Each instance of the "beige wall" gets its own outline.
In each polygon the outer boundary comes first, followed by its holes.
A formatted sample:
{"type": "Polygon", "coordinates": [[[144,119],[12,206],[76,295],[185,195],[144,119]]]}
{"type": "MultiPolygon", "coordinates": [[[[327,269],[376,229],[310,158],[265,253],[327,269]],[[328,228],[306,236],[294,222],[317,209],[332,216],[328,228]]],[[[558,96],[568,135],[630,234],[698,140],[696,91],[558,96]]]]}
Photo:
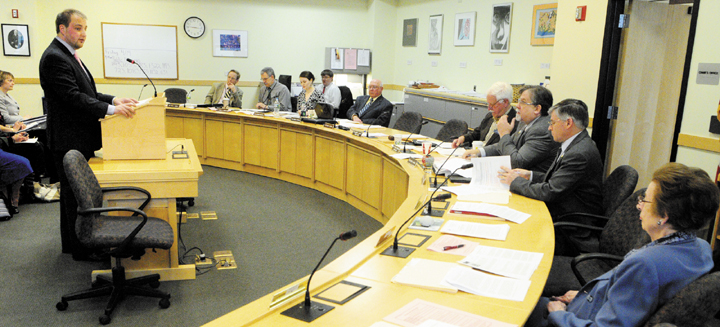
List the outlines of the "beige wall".
{"type": "MultiPolygon", "coordinates": [[[[720,10],[720,1],[714,1],[702,0],[700,7],[689,78],[688,82],[686,102],[684,108],[684,114],[681,129],[681,134],[687,134],[710,138],[713,142],[717,142],[719,135],[708,133],[710,116],[717,114],[718,104],[720,97],[720,85],[700,85],[695,83],[698,69],[698,63],[720,63],[720,42],[718,42],[717,32],[720,28],[720,22],[717,18],[717,14],[720,10]]],[[[703,168],[714,177],[720,160],[720,154],[713,152],[680,146],[678,150],[677,161],[689,165],[703,168]]]]}

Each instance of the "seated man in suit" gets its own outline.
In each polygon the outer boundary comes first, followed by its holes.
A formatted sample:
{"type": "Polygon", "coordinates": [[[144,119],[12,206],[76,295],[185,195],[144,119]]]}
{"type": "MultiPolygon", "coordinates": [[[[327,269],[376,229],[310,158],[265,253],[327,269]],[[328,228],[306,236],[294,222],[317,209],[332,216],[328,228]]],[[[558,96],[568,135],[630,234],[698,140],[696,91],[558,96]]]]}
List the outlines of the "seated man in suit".
{"type": "Polygon", "coordinates": [[[261,79],[263,83],[258,94],[258,103],[256,104],[256,108],[261,109],[267,109],[273,102],[277,98],[281,107],[282,105],[281,111],[291,111],[292,109],[291,98],[290,93],[287,87],[276,80],[275,74],[273,68],[269,67],[266,67],[261,70],[261,79]]]}
{"type": "Polygon", "coordinates": [[[334,108],[338,109],[340,105],[341,101],[341,94],[340,90],[337,85],[333,82],[334,74],[332,70],[326,69],[321,72],[322,81],[322,85],[317,87],[323,95],[325,102],[331,104],[334,108]]]}
{"type": "Polygon", "coordinates": [[[383,86],[382,82],[374,78],[369,85],[369,96],[359,96],[353,105],[347,112],[347,116],[354,121],[359,123],[377,125],[388,127],[393,106],[389,101],[382,96],[383,86]]]}
{"type": "Polygon", "coordinates": [[[521,91],[518,106],[518,112],[523,125],[519,127],[517,132],[512,133],[518,123],[517,117],[509,121],[501,118],[498,122],[498,127],[499,142],[479,149],[466,151],[462,157],[466,158],[473,156],[493,156],[510,155],[512,168],[522,168],[542,173],[546,172],[554,160],[559,144],[555,142],[547,126],[550,119],[548,113],[553,101],[552,93],[546,88],[539,86],[526,86],[521,91]]]}
{"type": "Polygon", "coordinates": [[[223,98],[227,98],[229,101],[229,107],[242,108],[242,101],[243,91],[239,89],[236,85],[238,82],[240,77],[240,73],[233,69],[227,73],[227,80],[225,83],[221,82],[214,83],[207,95],[204,104],[222,104],[223,98]]]}
{"type": "Polygon", "coordinates": [[[501,182],[510,185],[510,191],[525,196],[545,202],[554,221],[559,216],[567,213],[576,212],[595,214],[601,214],[602,194],[601,188],[603,169],[603,164],[598,149],[586,130],[589,120],[587,107],[584,102],[574,99],[566,99],[557,104],[550,109],[550,115],[549,128],[555,141],[561,143],[559,154],[546,173],[533,172],[523,169],[511,169],[505,166],[499,174],[501,182]]]}
{"type": "MultiPolygon", "coordinates": [[[[488,112],[481,122],[481,124],[472,131],[455,139],[452,144],[453,149],[465,143],[470,144],[474,141],[482,141],[484,146],[486,146],[497,143],[500,139],[500,135],[498,133],[497,124],[502,116],[507,115],[508,120],[515,118],[516,112],[511,103],[513,95],[513,90],[510,84],[503,82],[495,82],[487,92],[486,99],[488,103],[488,112]]],[[[516,125],[511,134],[517,129],[516,125]]]]}

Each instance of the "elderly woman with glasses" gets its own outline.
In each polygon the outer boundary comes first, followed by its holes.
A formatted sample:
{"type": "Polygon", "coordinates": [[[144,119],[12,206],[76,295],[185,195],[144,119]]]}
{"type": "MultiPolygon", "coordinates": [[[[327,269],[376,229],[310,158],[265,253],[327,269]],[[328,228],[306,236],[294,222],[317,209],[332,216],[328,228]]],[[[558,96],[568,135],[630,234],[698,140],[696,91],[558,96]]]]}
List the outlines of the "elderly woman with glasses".
{"type": "Polygon", "coordinates": [[[707,242],[695,236],[695,232],[716,216],[720,201],[720,191],[705,171],[675,163],[668,163],[655,172],[644,196],[638,198],[639,219],[643,229],[650,237],[651,242],[628,253],[620,264],[608,272],[584,285],[580,291],[570,291],[559,297],[540,299],[526,326],[640,326],[660,307],[687,285],[713,268],[711,248],[707,242]]]}

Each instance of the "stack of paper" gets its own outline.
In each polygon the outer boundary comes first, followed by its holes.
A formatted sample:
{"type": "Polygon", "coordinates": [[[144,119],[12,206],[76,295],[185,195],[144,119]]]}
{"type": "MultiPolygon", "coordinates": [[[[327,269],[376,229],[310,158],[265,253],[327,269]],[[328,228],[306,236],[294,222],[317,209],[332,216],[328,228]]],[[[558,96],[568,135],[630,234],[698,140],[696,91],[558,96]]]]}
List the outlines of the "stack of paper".
{"type": "Polygon", "coordinates": [[[478,295],[502,299],[517,301],[523,301],[529,289],[531,282],[528,280],[521,280],[492,275],[470,269],[458,269],[458,267],[453,267],[446,276],[445,282],[465,292],[478,295]]]}
{"type": "Polygon", "coordinates": [[[456,202],[450,210],[451,213],[475,215],[488,215],[501,218],[520,224],[526,220],[532,215],[503,206],[484,203],[464,202],[456,202]]]}
{"type": "Polygon", "coordinates": [[[458,262],[474,268],[496,274],[519,279],[529,280],[534,272],[538,267],[544,253],[539,253],[499,248],[479,245],[466,257],[458,262]]]}
{"type": "Polygon", "coordinates": [[[459,235],[505,241],[510,228],[508,224],[498,224],[494,225],[460,221],[450,220],[445,223],[440,232],[442,233],[459,235]]]}
{"type": "Polygon", "coordinates": [[[518,326],[473,314],[460,310],[440,305],[419,299],[416,299],[384,318],[383,320],[405,327],[417,327],[426,322],[431,320],[462,327],[476,327],[480,326],[487,327],[507,327],[518,326]]]}
{"type": "Polygon", "coordinates": [[[436,158],[433,165],[434,169],[438,175],[448,175],[455,171],[455,174],[465,177],[472,177],[472,169],[457,169],[462,166],[471,163],[465,159],[457,158],[436,158]]]}
{"type": "MultiPolygon", "coordinates": [[[[457,289],[443,281],[448,272],[454,267],[458,267],[456,263],[452,262],[445,262],[416,258],[412,258],[403,268],[398,274],[393,277],[391,281],[395,283],[427,289],[452,293],[456,293],[457,289]]],[[[470,270],[472,269],[461,267],[463,269],[470,270]]]]}

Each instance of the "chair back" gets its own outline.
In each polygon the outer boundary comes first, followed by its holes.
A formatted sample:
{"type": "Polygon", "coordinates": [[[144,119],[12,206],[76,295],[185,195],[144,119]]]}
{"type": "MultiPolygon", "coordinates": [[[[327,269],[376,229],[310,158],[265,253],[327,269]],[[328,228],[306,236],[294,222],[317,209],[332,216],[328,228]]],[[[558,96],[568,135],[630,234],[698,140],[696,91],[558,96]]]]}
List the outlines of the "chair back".
{"type": "Polygon", "coordinates": [[[624,256],[631,250],[649,242],[650,238],[642,228],[637,207],[637,201],[638,195],[644,194],[646,189],[644,188],[637,191],[625,199],[610,217],[599,237],[599,252],[620,256],[624,256]]]}
{"type": "Polygon", "coordinates": [[[278,78],[278,82],[281,84],[285,85],[290,92],[292,92],[291,88],[291,84],[292,76],[290,75],[279,75],[278,78]]]}
{"type": "Polygon", "coordinates": [[[449,142],[456,138],[465,134],[468,130],[468,126],[466,122],[458,119],[451,119],[445,123],[445,124],[440,130],[435,138],[436,139],[445,142],[449,142]]]}
{"type": "Polygon", "coordinates": [[[419,134],[422,128],[423,118],[421,114],[417,112],[408,111],[404,111],[395,123],[393,129],[405,131],[414,134],[419,134]]]}
{"type": "Polygon", "coordinates": [[[166,100],[169,103],[176,103],[181,104],[186,103],[187,99],[187,91],[183,89],[179,88],[169,88],[164,90],[165,94],[166,100]]]}
{"type": "Polygon", "coordinates": [[[348,110],[354,103],[354,99],[351,90],[346,86],[338,86],[341,94],[341,101],[337,113],[337,118],[347,118],[346,114],[348,110]]]}
{"type": "Polygon", "coordinates": [[[607,177],[603,184],[603,200],[604,216],[609,217],[622,202],[624,200],[631,194],[637,185],[639,174],[634,168],[628,165],[623,165],[614,169],[612,173],[607,177]]]}
{"type": "Polygon", "coordinates": [[[90,168],[88,163],[84,156],[77,150],[71,150],[63,157],[63,165],[68,181],[77,201],[79,209],[83,210],[102,207],[103,197],[102,191],[98,181],[90,168]]]}
{"type": "Polygon", "coordinates": [[[706,326],[706,322],[710,320],[720,309],[720,272],[714,272],[703,276],[692,282],[681,290],[666,303],[660,306],[645,324],[646,327],[654,326],[660,323],[670,323],[676,326],[691,327],[695,327],[706,326]]]}

